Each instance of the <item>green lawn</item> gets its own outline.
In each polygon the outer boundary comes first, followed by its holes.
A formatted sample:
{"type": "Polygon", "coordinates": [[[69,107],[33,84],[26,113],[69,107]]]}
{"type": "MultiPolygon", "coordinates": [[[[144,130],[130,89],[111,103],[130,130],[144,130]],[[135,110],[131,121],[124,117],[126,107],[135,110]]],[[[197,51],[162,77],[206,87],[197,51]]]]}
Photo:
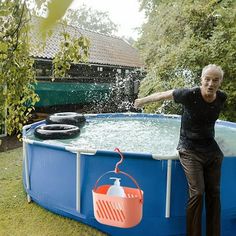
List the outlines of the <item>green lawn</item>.
{"type": "Polygon", "coordinates": [[[22,148],[19,148],[12,151],[4,152],[0,153],[0,236],[74,236],[72,235],[81,236],[100,236],[106,235],[92,228],[80,223],[60,216],[52,213],[42,208],[34,203],[27,203],[26,196],[23,188],[22,179],[22,148]]]}

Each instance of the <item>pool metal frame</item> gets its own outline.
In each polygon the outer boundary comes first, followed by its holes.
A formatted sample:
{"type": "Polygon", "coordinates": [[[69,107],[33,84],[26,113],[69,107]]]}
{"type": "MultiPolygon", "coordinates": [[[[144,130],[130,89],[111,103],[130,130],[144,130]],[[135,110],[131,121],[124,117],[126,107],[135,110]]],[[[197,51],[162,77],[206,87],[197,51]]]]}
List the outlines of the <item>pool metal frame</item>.
{"type": "MultiPolygon", "coordinates": [[[[47,144],[37,141],[33,141],[29,139],[25,138],[23,140],[23,157],[25,165],[25,169],[26,187],[27,190],[30,190],[29,172],[28,169],[28,159],[26,153],[27,148],[27,144],[37,145],[51,147],[55,148],[56,145],[58,150],[59,149],[63,149],[70,152],[75,153],[76,153],[76,205],[76,209],[80,214],[80,207],[81,209],[80,202],[80,193],[81,189],[80,182],[80,155],[82,154],[91,155],[95,155],[97,151],[98,150],[92,149],[82,149],[74,147],[66,146],[63,145],[47,144]]],[[[166,198],[166,206],[165,217],[168,218],[170,217],[171,187],[171,174],[172,160],[177,160],[178,158],[178,154],[176,151],[176,155],[171,156],[153,155],[153,159],[158,160],[167,160],[167,177],[166,198]]],[[[29,194],[27,192],[27,201],[31,203],[31,198],[29,194]]]]}
{"type": "MultiPolygon", "coordinates": [[[[23,158],[25,166],[26,191],[30,191],[30,182],[27,152],[27,146],[28,144],[41,146],[50,147],[71,152],[76,154],[76,211],[81,214],[81,200],[80,171],[80,155],[82,154],[91,155],[95,155],[98,150],[92,149],[85,149],[74,146],[59,144],[54,144],[46,143],[26,138],[26,135],[30,128],[34,128],[39,125],[44,123],[45,121],[43,120],[30,125],[24,126],[23,131],[23,158]]],[[[168,156],[164,155],[152,154],[152,158],[156,160],[167,160],[167,171],[166,176],[167,174],[165,209],[165,218],[170,218],[171,194],[171,180],[172,172],[171,174],[172,166],[172,160],[178,160],[179,158],[178,151],[176,151],[175,155],[168,156]]],[[[85,115],[86,119],[97,117],[95,118],[108,118],[110,117],[115,118],[120,117],[151,118],[163,118],[176,119],[180,120],[180,115],[168,115],[156,114],[122,113],[115,114],[91,114],[85,115]]],[[[217,120],[216,124],[236,128],[236,123],[217,120]]],[[[31,203],[31,197],[27,192],[27,201],[31,203]]],[[[108,150],[100,150],[98,151],[111,152],[115,152],[108,150]]]]}

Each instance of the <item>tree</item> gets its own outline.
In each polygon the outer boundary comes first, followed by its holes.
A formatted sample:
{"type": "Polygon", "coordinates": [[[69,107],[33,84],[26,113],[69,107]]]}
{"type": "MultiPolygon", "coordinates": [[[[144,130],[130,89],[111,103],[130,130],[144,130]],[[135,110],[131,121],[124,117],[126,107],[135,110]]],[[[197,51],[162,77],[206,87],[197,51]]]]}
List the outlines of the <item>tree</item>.
{"type": "MultiPolygon", "coordinates": [[[[143,0],[142,5],[148,17],[148,22],[142,26],[142,36],[138,42],[138,46],[146,62],[148,74],[141,86],[141,96],[147,95],[153,92],[169,89],[174,87],[187,86],[188,87],[199,84],[199,78],[201,73],[201,69],[206,65],[212,63],[221,65],[225,73],[225,77],[223,85],[223,89],[227,92],[228,96],[227,105],[223,113],[223,118],[234,121],[236,120],[236,116],[235,112],[236,106],[236,94],[234,90],[236,83],[236,56],[235,52],[236,42],[236,4],[234,0],[219,1],[215,0],[208,1],[200,0],[193,1],[187,0],[163,1],[147,0],[143,0]]],[[[177,112],[176,107],[170,106],[169,102],[167,107],[164,103],[163,107],[166,112],[177,112]]],[[[150,111],[155,111],[158,107],[153,105],[146,108],[150,111]]]]}
{"type": "Polygon", "coordinates": [[[16,129],[21,130],[33,108],[33,105],[39,100],[33,89],[33,84],[36,82],[33,67],[33,61],[29,56],[29,44],[27,43],[28,39],[28,31],[27,24],[29,21],[29,15],[25,3],[21,4],[19,0],[14,1],[5,1],[0,3],[1,15],[1,23],[0,52],[1,73],[0,74],[0,85],[4,88],[0,96],[4,98],[3,104],[0,104],[3,118],[3,112],[7,112],[5,121],[10,134],[16,129]]]}
{"type": "MultiPolygon", "coordinates": [[[[2,127],[2,123],[5,122],[7,127],[8,134],[21,131],[23,126],[28,120],[34,107],[34,105],[39,99],[37,95],[34,91],[34,86],[36,82],[34,67],[34,60],[30,56],[30,40],[29,36],[30,26],[30,12],[27,6],[30,1],[12,0],[6,0],[0,2],[0,71],[0,129],[2,127]]],[[[63,32],[63,36],[64,40],[61,44],[61,50],[54,59],[54,76],[63,76],[67,69],[69,69],[71,63],[85,60],[88,55],[88,50],[89,44],[87,39],[83,37],[76,39],[71,38],[66,32],[63,32]]],[[[49,15],[42,23],[45,29],[48,29],[53,26],[58,19],[62,16],[68,6],[68,1],[61,1],[53,0],[48,3],[49,15]],[[61,8],[55,6],[60,4],[61,8]]],[[[38,0],[39,4],[45,1],[38,0]]]]}
{"type": "Polygon", "coordinates": [[[82,5],[79,9],[75,10],[69,8],[64,18],[68,23],[69,24],[78,27],[96,32],[105,34],[109,35],[113,35],[117,30],[117,25],[113,23],[109,17],[108,12],[98,11],[84,5],[82,5]]]}

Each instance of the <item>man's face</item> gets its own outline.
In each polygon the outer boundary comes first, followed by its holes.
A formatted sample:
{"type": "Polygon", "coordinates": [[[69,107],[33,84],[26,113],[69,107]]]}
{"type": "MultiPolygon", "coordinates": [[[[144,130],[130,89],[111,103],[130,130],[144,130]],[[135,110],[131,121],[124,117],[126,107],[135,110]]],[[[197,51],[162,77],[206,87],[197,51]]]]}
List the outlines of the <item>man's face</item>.
{"type": "Polygon", "coordinates": [[[216,69],[214,68],[211,68],[207,69],[201,79],[202,91],[208,96],[216,95],[215,94],[216,92],[219,88],[221,84],[222,80],[220,72],[216,69]]]}

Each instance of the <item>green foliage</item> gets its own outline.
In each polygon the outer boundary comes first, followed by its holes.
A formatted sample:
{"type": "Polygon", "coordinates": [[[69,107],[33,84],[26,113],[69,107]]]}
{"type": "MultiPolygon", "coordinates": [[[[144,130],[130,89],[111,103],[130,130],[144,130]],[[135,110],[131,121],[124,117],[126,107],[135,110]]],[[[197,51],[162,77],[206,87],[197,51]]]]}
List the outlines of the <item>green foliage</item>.
{"type": "Polygon", "coordinates": [[[16,130],[21,130],[28,119],[35,103],[38,101],[38,97],[34,92],[31,83],[36,83],[33,68],[33,60],[29,57],[28,36],[28,30],[27,23],[29,19],[29,15],[24,3],[23,5],[20,0],[15,1],[5,1],[0,3],[1,14],[0,19],[2,27],[0,41],[0,62],[1,66],[0,81],[0,86],[4,88],[1,92],[0,97],[4,98],[2,103],[0,104],[1,110],[0,108],[1,113],[7,111],[6,120],[5,119],[8,134],[12,134],[16,130]]]}
{"type": "MultiPolygon", "coordinates": [[[[236,79],[236,1],[232,0],[221,1],[217,0],[206,1],[202,0],[197,0],[193,1],[187,0],[163,1],[147,0],[142,0],[142,6],[148,16],[148,21],[142,27],[143,35],[138,42],[138,46],[146,62],[149,77],[145,78],[151,82],[144,81],[140,91],[142,96],[150,94],[152,92],[164,90],[183,86],[190,87],[198,84],[202,69],[205,65],[213,63],[221,66],[225,72],[224,81],[222,89],[226,91],[228,95],[227,105],[223,113],[224,118],[232,121],[236,121],[236,95],[235,93],[236,79]],[[148,83],[148,89],[145,87],[148,83]]],[[[155,107],[152,112],[157,108],[155,107]]]]}
{"type": "MultiPolygon", "coordinates": [[[[0,132],[2,133],[4,129],[2,124],[5,122],[7,128],[7,132],[9,135],[21,131],[24,124],[26,124],[34,108],[35,103],[39,101],[39,97],[34,91],[34,85],[37,83],[35,75],[34,65],[34,61],[30,56],[30,41],[29,37],[30,25],[30,14],[27,5],[30,5],[31,1],[11,0],[6,1],[0,1],[0,23],[1,27],[0,34],[0,115],[0,132]]],[[[72,39],[64,30],[63,35],[64,40],[61,45],[61,50],[56,56],[53,62],[54,66],[54,78],[64,76],[66,72],[70,67],[71,63],[85,62],[88,56],[89,40],[83,37],[72,39]]],[[[49,1],[49,15],[48,19],[44,20],[42,24],[44,28],[43,33],[47,34],[57,20],[61,18],[64,14],[71,1],[63,0],[65,1],[49,1]]],[[[39,0],[35,1],[38,4],[36,8],[42,6],[46,2],[39,0]]]]}
{"type": "Polygon", "coordinates": [[[101,33],[109,35],[113,35],[113,33],[117,31],[117,25],[113,23],[109,17],[108,12],[98,11],[84,5],[81,6],[81,7],[75,10],[71,9],[69,9],[65,16],[65,20],[69,23],[68,24],[76,26],[82,28],[94,31],[95,32],[101,33]]]}
{"type": "MultiPolygon", "coordinates": [[[[155,71],[153,71],[148,73],[147,77],[142,81],[140,88],[140,92],[139,96],[142,97],[149,95],[157,91],[163,91],[168,90],[174,88],[181,87],[185,86],[185,82],[181,76],[177,79],[173,79],[167,83],[166,82],[155,75],[155,71]]],[[[181,111],[180,106],[171,101],[166,101],[163,103],[159,102],[146,105],[144,109],[145,112],[150,113],[154,112],[161,113],[169,114],[178,113],[181,111]]]]}
{"type": "MultiPolygon", "coordinates": [[[[42,21],[40,29],[40,30],[45,38],[48,31],[53,28],[58,21],[63,17],[66,11],[70,5],[73,1],[74,0],[68,0],[60,1],[56,0],[52,0],[48,2],[47,8],[48,14],[47,18],[44,18],[42,21]]],[[[39,5],[44,3],[40,2],[42,3],[38,3],[39,5]]]]}
{"type": "Polygon", "coordinates": [[[89,54],[89,50],[90,42],[87,38],[82,36],[78,38],[71,38],[71,36],[64,30],[65,31],[61,34],[63,35],[63,39],[60,45],[60,49],[53,60],[53,76],[52,80],[59,77],[64,77],[66,76],[66,72],[70,69],[72,63],[76,63],[85,62],[88,60],[89,54]]]}
{"type": "MultiPolygon", "coordinates": [[[[6,110],[5,112],[4,106],[0,105],[0,136],[4,134],[5,134],[5,114],[6,110]]],[[[4,96],[0,96],[0,104],[4,104],[4,97],[2,97],[4,96]]],[[[0,94],[2,95],[3,93],[4,87],[2,86],[0,86],[0,94]]]]}

